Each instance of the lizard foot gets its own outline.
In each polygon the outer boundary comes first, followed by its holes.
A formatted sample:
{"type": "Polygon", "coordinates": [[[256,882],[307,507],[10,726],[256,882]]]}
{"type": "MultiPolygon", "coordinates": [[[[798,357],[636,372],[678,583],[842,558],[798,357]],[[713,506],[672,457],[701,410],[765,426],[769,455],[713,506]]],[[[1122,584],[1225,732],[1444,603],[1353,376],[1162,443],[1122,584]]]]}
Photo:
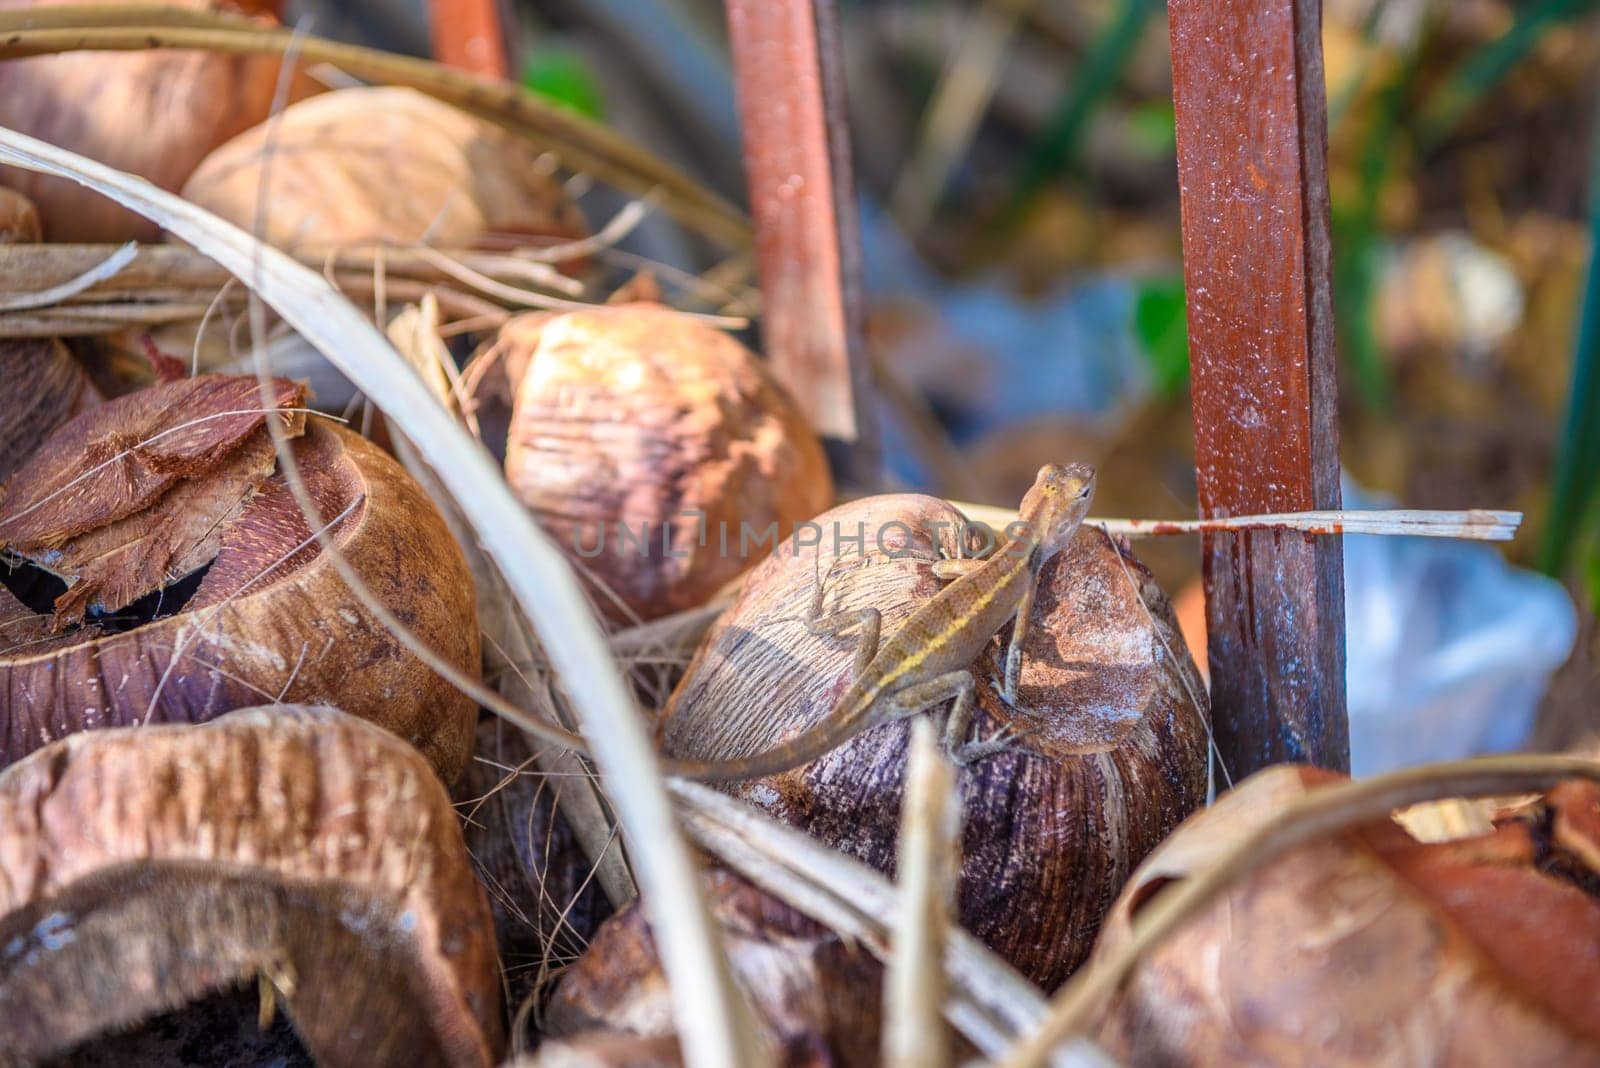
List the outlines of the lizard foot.
{"type": "Polygon", "coordinates": [[[1008,707],[1019,713],[1032,716],[1038,714],[1035,709],[1022,704],[1016,693],[1008,691],[1000,678],[992,674],[988,676],[988,681],[991,688],[1008,707]]]}
{"type": "Polygon", "coordinates": [[[1015,744],[1032,731],[1020,730],[1008,725],[1001,728],[988,738],[965,742],[951,751],[950,755],[954,763],[959,767],[965,767],[1002,752],[1015,748],[1015,744]]]}

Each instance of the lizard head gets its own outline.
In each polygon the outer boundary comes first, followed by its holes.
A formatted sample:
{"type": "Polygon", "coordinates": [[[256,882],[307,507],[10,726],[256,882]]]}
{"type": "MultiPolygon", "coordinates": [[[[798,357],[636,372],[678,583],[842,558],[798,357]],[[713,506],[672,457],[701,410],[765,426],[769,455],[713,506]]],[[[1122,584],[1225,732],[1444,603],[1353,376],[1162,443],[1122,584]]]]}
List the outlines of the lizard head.
{"type": "Polygon", "coordinates": [[[1095,486],[1095,473],[1093,467],[1087,464],[1076,463],[1067,465],[1047,464],[1040,469],[1033,485],[1023,499],[1019,514],[1040,544],[1042,557],[1047,558],[1064,548],[1071,541],[1089,509],[1095,486]]]}

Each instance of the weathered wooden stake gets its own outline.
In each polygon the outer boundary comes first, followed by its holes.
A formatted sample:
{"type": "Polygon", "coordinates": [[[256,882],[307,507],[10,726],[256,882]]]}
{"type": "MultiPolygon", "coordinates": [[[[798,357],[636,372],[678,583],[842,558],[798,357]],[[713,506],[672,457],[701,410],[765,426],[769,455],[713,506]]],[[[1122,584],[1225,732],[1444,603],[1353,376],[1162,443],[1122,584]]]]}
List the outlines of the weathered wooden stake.
{"type": "Polygon", "coordinates": [[[870,486],[877,478],[878,448],[868,403],[870,384],[862,347],[859,232],[851,168],[838,27],[833,0],[727,0],[727,17],[740,112],[759,279],[763,296],[763,347],[775,371],[795,395],[818,432],[850,446],[834,453],[844,483],[870,486]]]}
{"type": "MultiPolygon", "coordinates": [[[[1200,508],[1203,516],[1337,508],[1340,504],[1334,337],[1330,285],[1325,89],[1320,40],[1320,0],[1170,0],[1169,7],[1200,508]]],[[[1235,780],[1271,762],[1306,761],[1337,769],[1348,769],[1349,747],[1345,701],[1342,548],[1340,537],[1258,532],[1207,536],[1204,548],[1209,648],[1216,741],[1227,770],[1235,780]]]]}

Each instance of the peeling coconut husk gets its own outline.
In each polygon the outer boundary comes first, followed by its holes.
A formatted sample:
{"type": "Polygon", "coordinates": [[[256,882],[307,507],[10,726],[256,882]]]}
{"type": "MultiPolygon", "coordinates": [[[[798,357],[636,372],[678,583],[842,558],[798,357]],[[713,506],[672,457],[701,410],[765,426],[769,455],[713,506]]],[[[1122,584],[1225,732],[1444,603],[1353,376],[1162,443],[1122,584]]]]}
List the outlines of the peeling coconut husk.
{"type": "MultiPolygon", "coordinates": [[[[1102,1019],[1099,1037],[1124,1062],[1180,1065],[1265,1064],[1386,1065],[1559,1065],[1600,1062],[1600,787],[1571,780],[1494,822],[1489,832],[1446,841],[1419,842],[1394,821],[1371,825],[1293,850],[1227,891],[1146,954],[1102,1019]]],[[[1140,910],[1167,886],[1203,871],[1222,852],[1319,786],[1344,777],[1308,767],[1280,766],[1261,772],[1185,823],[1136,873],[1109,918],[1096,957],[1114,953],[1131,938],[1140,910]]]]}
{"type": "Polygon", "coordinates": [[[0,186],[0,245],[11,243],[34,243],[42,240],[42,228],[36,207],[31,200],[19,192],[0,186]]]}
{"type": "Polygon", "coordinates": [[[243,228],[255,225],[263,166],[271,159],[269,202],[262,239],[282,247],[315,247],[369,243],[430,244],[449,248],[480,245],[489,234],[564,239],[586,236],[588,226],[562,187],[544,153],[528,141],[419,92],[402,88],[351,88],[323,94],[288,107],[270,123],[254,127],[218,148],[197,168],[182,189],[183,197],[243,228]]]}
{"type": "MultiPolygon", "coordinates": [[[[777,1066],[877,1064],[882,968],[869,954],[736,875],[716,868],[703,879],[715,921],[722,927],[732,969],[752,1001],[762,1037],[777,1066]]],[[[565,1045],[554,1064],[680,1064],[672,1048],[659,1040],[672,1037],[672,1014],[666,980],[643,910],[635,903],[604,923],[585,955],[561,979],[546,1009],[545,1033],[565,1045]]]]}
{"type": "Polygon", "coordinates": [[[742,528],[771,543],[830,504],[834,491],[822,447],[792,399],[756,357],[730,336],[690,316],[654,304],[632,303],[561,314],[527,314],[505,324],[495,345],[470,370],[481,400],[502,392],[513,399],[505,457],[506,477],[516,495],[560,544],[580,573],[591,577],[596,604],[612,618],[655,618],[699,605],[754,563],[763,550],[740,552],[742,528]]]}
{"type": "MultiPolygon", "coordinates": [[[[1022,664],[1019,698],[1028,711],[1010,708],[996,694],[1009,629],[972,668],[978,683],[975,735],[986,739],[1002,729],[1019,732],[1013,748],[960,769],[962,817],[959,921],[1025,975],[1048,990],[1059,984],[1088,952],[1105,912],[1140,859],[1206,797],[1208,717],[1204,688],[1177,632],[1169,604],[1143,567],[1097,530],[1085,529],[1043,569],[1022,664]]],[[[825,614],[877,607],[887,637],[943,585],[930,572],[937,557],[958,555],[961,514],[943,501],[916,495],[888,495],[848,503],[818,517],[822,552],[788,540],[746,578],[738,598],[703,641],[662,717],[661,736],[667,753],[699,759],[729,759],[765,751],[830,716],[850,680],[854,642],[810,633],[803,618],[820,574],[826,583],[825,614]]],[[[910,721],[872,727],[818,760],[775,777],[730,785],[730,792],[882,871],[893,871],[910,721]]]]}
{"type": "Polygon", "coordinates": [[[426,761],[392,734],[331,709],[278,706],[240,711],[212,724],[94,732],[65,739],[0,773],[0,946],[0,1047],[26,1062],[91,1052],[95,1042],[243,985],[267,984],[304,1050],[320,1065],[422,1064],[492,1065],[501,1044],[497,968],[487,904],[473,874],[448,798],[426,761]]]}
{"type": "MultiPolygon", "coordinates": [[[[473,759],[455,792],[464,823],[464,836],[479,879],[489,890],[496,935],[505,972],[509,1004],[516,1007],[543,988],[550,978],[582,953],[611,906],[592,875],[592,867],[560,812],[564,792],[583,785],[541,772],[525,734],[502,719],[488,715],[478,725],[473,759]]],[[[620,839],[611,846],[621,850],[620,839]]]]}
{"type": "MultiPolygon", "coordinates": [[[[0,61],[0,125],[21,131],[147,179],[166,190],[177,190],[212,149],[269,116],[281,61],[276,57],[164,49],[135,52],[75,52],[0,61]]],[[[0,181],[34,200],[51,241],[104,242],[157,239],[160,227],[71,181],[11,168],[0,168],[0,181]]],[[[175,6],[204,10],[239,12],[240,7],[217,0],[169,0],[175,6]]],[[[40,0],[0,0],[0,10],[40,6],[40,0]]],[[[310,81],[294,78],[291,98],[313,91],[310,81]]],[[[47,6],[63,6],[75,0],[42,0],[47,6]]]]}
{"type": "Polygon", "coordinates": [[[0,339],[0,484],[29,458],[51,433],[69,419],[100,402],[100,396],[62,342],[55,339],[0,339]]]}
{"type": "Polygon", "coordinates": [[[453,664],[475,673],[480,662],[471,577],[434,504],[397,463],[368,442],[338,426],[305,422],[303,387],[282,379],[272,382],[273,414],[264,414],[256,378],[202,376],[156,386],[106,403],[61,426],[7,483],[0,504],[0,544],[10,564],[0,577],[0,760],[9,763],[56,738],[90,728],[161,722],[198,722],[263,700],[332,701],[411,740],[450,782],[460,773],[470,748],[475,707],[394,639],[343,581],[322,552],[277,463],[266,419],[279,420],[328,533],[378,596],[453,664]]]}

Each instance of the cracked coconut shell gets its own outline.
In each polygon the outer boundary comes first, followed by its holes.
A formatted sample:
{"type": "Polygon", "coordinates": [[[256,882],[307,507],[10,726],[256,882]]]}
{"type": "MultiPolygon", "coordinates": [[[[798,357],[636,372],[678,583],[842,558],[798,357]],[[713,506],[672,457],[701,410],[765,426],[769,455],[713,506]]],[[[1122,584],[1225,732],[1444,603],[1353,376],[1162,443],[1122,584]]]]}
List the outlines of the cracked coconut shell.
{"type": "MultiPolygon", "coordinates": [[[[269,115],[281,61],[277,55],[246,56],[194,50],[163,49],[125,52],[81,51],[0,61],[0,124],[145,178],[167,191],[176,191],[211,150],[269,115]]],[[[52,242],[113,242],[157,239],[160,226],[69,180],[0,166],[0,181],[33,199],[52,242]]],[[[215,0],[168,0],[178,7],[239,13],[241,6],[215,0]]],[[[0,10],[40,6],[41,0],[0,0],[0,10]]],[[[294,79],[293,94],[301,97],[313,89],[308,79],[294,79]]],[[[65,6],[78,0],[43,0],[45,6],[65,6]]]]}
{"type": "MultiPolygon", "coordinates": [[[[878,1064],[882,968],[868,953],[731,872],[713,868],[703,880],[713,918],[721,929],[735,976],[750,995],[761,1040],[775,1054],[774,1064],[794,1068],[816,1065],[864,1066],[878,1064]]],[[[681,1063],[674,1028],[670,989],[641,905],[637,901],[603,924],[584,955],[562,977],[545,1011],[545,1034],[559,1041],[552,1063],[633,1065],[681,1063]]]]}
{"type": "Polygon", "coordinates": [[[737,549],[743,523],[759,535],[771,525],[783,536],[832,501],[833,485],[820,443],[791,398],[761,362],[730,336],[688,315],[652,303],[632,303],[561,314],[527,314],[507,323],[485,361],[500,363],[513,400],[505,461],[506,477],[513,490],[592,585],[594,600],[612,618],[653,618],[702,604],[755,561],[737,549]]]}
{"type": "MultiPolygon", "coordinates": [[[[1481,835],[1431,843],[1416,841],[1395,821],[1363,827],[1294,850],[1238,882],[1150,951],[1102,1018],[1099,1039],[1123,1063],[1177,1065],[1467,1066],[1600,1064],[1600,786],[1569,781],[1481,835]]],[[[1219,853],[1316,787],[1343,777],[1309,767],[1279,766],[1259,772],[1180,827],[1136,872],[1109,918],[1097,953],[1110,952],[1128,940],[1140,909],[1167,885],[1205,869],[1219,853]]]]}
{"type": "MultiPolygon", "coordinates": [[[[1137,862],[1206,797],[1208,709],[1203,685],[1178,633],[1169,604],[1144,568],[1096,529],[1086,528],[1042,570],[1018,689],[1028,712],[1007,707],[996,693],[1009,626],[973,667],[977,688],[976,734],[986,739],[1005,727],[1021,733],[1013,748],[960,769],[963,862],[959,890],[959,921],[1029,978],[1047,989],[1058,985],[1088,953],[1105,914],[1137,862]]],[[[930,571],[938,555],[955,556],[962,515],[944,501],[916,495],[887,495],[848,503],[818,517],[822,555],[791,538],[747,577],[738,598],[707,634],[664,712],[660,732],[668,754],[701,759],[729,759],[765,751],[827,718],[851,679],[854,641],[810,634],[804,620],[819,573],[826,579],[825,614],[877,606],[886,637],[943,585],[930,571]],[[864,534],[864,552],[850,539],[864,534]]],[[[773,777],[730,785],[729,791],[887,874],[893,870],[911,724],[905,720],[870,728],[814,762],[773,777]]]]}
{"type": "MultiPolygon", "coordinates": [[[[459,775],[471,746],[476,707],[402,646],[349,588],[320,548],[277,463],[254,377],[206,375],[151,387],[96,407],[61,426],[7,482],[0,500],[0,544],[9,565],[0,575],[0,766],[76,730],[144,723],[197,722],[264,700],[333,702],[412,741],[449,782],[459,775]]],[[[328,533],[379,600],[442,656],[466,672],[478,672],[479,652],[472,582],[463,557],[430,499],[393,459],[353,432],[304,418],[304,387],[279,378],[273,382],[275,411],[328,533]]]]}
{"type": "Polygon", "coordinates": [[[447,248],[482,244],[487,235],[499,234],[569,239],[586,235],[586,222],[557,179],[542,149],[488,122],[414,90],[402,88],[350,88],[323,94],[288,107],[271,123],[256,126],[216,149],[194,171],[182,188],[184,198],[242,227],[253,227],[263,168],[271,148],[270,201],[263,237],[281,247],[320,247],[367,243],[426,244],[447,248]]]}
{"type": "Polygon", "coordinates": [[[332,709],[280,706],[239,711],[212,723],[83,733],[55,743],[0,773],[0,1050],[26,1063],[80,1051],[122,1031],[234,988],[269,984],[305,1050],[321,1065],[491,1065],[501,1046],[498,969],[485,893],[474,879],[451,802],[426,761],[392,734],[332,709]]]}

